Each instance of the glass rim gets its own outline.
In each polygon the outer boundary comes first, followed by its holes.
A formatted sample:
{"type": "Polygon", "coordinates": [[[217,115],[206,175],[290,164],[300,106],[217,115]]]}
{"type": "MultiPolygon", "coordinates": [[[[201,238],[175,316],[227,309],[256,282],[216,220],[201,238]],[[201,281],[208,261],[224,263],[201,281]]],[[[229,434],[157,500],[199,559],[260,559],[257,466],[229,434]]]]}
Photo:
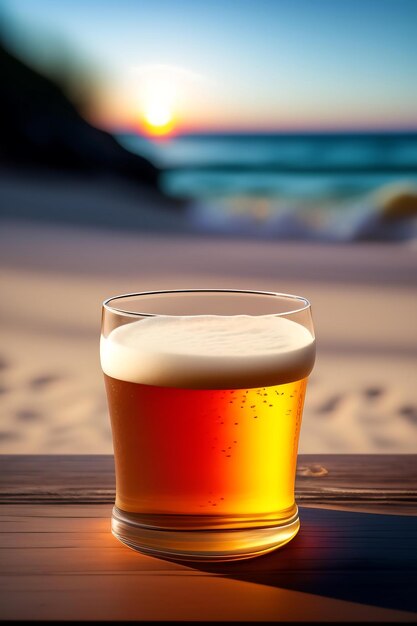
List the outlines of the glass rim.
{"type": "MultiPolygon", "coordinates": [[[[240,294],[247,295],[257,295],[262,296],[277,297],[290,300],[296,300],[304,305],[299,308],[278,313],[266,314],[268,315],[283,316],[295,314],[310,309],[311,305],[308,299],[302,296],[292,294],[270,291],[242,289],[214,288],[189,288],[185,289],[174,289],[137,292],[128,293],[112,296],[104,300],[102,304],[103,308],[110,312],[128,316],[139,317],[161,317],[167,315],[160,313],[145,313],[117,308],[110,303],[128,298],[144,296],[176,295],[187,294],[218,294],[223,295],[227,294],[234,295],[240,294]]],[[[180,317],[194,317],[197,315],[188,315],[186,314],[180,317]]],[[[236,317],[240,313],[230,315],[230,317],[236,317]]],[[[171,317],[178,317],[175,314],[171,317]]]]}

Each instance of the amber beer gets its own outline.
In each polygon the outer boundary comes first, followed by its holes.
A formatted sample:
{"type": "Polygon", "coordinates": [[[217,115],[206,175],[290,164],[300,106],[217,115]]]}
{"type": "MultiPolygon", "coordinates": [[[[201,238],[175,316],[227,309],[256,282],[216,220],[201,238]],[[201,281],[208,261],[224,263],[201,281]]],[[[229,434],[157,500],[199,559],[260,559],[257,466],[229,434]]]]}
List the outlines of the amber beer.
{"type": "MultiPolygon", "coordinates": [[[[201,547],[188,546],[184,531],[204,531],[238,529],[242,532],[255,528],[270,529],[276,540],[281,531],[279,542],[270,538],[257,552],[266,551],[289,540],[298,530],[298,518],[294,495],[294,486],[298,443],[307,378],[314,360],[314,339],[306,328],[286,319],[239,316],[237,320],[204,316],[192,318],[152,318],[121,326],[102,339],[101,353],[113,436],[117,483],[114,527],[119,538],[129,543],[129,523],[141,528],[138,548],[158,553],[155,529],[172,532],[174,554],[186,555],[199,552],[207,543],[202,536],[201,547]]],[[[235,548],[236,538],[220,534],[218,547],[219,558],[235,548]]]]}
{"type": "Polygon", "coordinates": [[[117,484],[116,506],[125,511],[157,517],[159,527],[171,523],[167,515],[217,516],[216,524],[227,524],[228,520],[240,517],[273,524],[275,520],[290,516],[295,512],[294,483],[298,441],[306,384],[306,379],[282,385],[250,389],[222,390],[204,390],[182,389],[136,384],[105,376],[115,449],[117,484]]]}

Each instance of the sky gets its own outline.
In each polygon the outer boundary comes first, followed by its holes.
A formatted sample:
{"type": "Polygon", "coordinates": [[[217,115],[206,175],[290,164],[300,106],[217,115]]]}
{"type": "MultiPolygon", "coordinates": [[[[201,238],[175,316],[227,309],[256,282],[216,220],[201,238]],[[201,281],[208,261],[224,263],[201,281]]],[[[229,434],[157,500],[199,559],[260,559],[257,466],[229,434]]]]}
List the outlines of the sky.
{"type": "Polygon", "coordinates": [[[95,123],[113,130],[145,126],[154,131],[242,131],[417,129],[417,0],[150,0],[0,0],[0,12],[8,26],[3,31],[6,42],[22,57],[34,65],[49,65],[64,51],[90,72],[93,95],[89,115],[95,123]]]}

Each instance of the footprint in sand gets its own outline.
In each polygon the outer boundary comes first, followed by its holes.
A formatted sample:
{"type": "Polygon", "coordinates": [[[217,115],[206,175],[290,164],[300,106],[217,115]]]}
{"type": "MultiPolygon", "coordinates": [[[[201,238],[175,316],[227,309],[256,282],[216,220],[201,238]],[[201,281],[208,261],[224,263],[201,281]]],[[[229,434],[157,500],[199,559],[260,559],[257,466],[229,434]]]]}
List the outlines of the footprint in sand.
{"type": "Polygon", "coordinates": [[[4,442],[16,440],[21,439],[21,437],[19,433],[14,431],[0,431],[0,442],[4,442]]]}
{"type": "Polygon", "coordinates": [[[367,399],[372,400],[373,400],[380,397],[384,394],[385,390],[383,388],[379,387],[367,387],[363,392],[363,393],[367,399]]]}
{"type": "Polygon", "coordinates": [[[343,394],[337,394],[327,399],[324,403],[317,407],[315,412],[322,416],[331,416],[334,412],[340,405],[343,399],[343,394]]]}
{"type": "Polygon", "coordinates": [[[27,422],[38,421],[42,419],[42,415],[37,411],[32,409],[19,409],[21,410],[16,411],[15,416],[19,421],[23,421],[27,422]]]}
{"type": "Polygon", "coordinates": [[[400,415],[402,416],[410,422],[415,425],[417,425],[417,406],[411,405],[404,405],[406,406],[402,406],[399,410],[400,415]]]}
{"type": "Polygon", "coordinates": [[[384,437],[383,435],[377,434],[373,434],[369,437],[372,442],[376,447],[377,448],[381,450],[388,450],[393,448],[396,444],[396,442],[390,437],[384,437]]]}
{"type": "Polygon", "coordinates": [[[37,390],[41,390],[60,380],[60,376],[53,374],[45,374],[43,375],[37,376],[33,378],[29,381],[29,385],[32,389],[37,390]]]}

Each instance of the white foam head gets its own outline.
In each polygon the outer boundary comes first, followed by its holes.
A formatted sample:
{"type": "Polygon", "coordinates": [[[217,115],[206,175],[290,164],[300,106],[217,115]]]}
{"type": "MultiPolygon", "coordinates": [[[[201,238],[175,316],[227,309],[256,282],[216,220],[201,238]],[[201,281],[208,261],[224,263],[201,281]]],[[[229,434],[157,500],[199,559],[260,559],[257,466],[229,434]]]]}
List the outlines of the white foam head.
{"type": "Polygon", "coordinates": [[[102,368],[105,374],[120,380],[157,386],[203,389],[228,389],[261,387],[286,383],[302,379],[310,374],[315,358],[315,340],[309,330],[294,321],[276,316],[243,316],[192,316],[188,317],[160,316],[147,318],[117,327],[106,337],[102,336],[100,350],[102,368]]]}

